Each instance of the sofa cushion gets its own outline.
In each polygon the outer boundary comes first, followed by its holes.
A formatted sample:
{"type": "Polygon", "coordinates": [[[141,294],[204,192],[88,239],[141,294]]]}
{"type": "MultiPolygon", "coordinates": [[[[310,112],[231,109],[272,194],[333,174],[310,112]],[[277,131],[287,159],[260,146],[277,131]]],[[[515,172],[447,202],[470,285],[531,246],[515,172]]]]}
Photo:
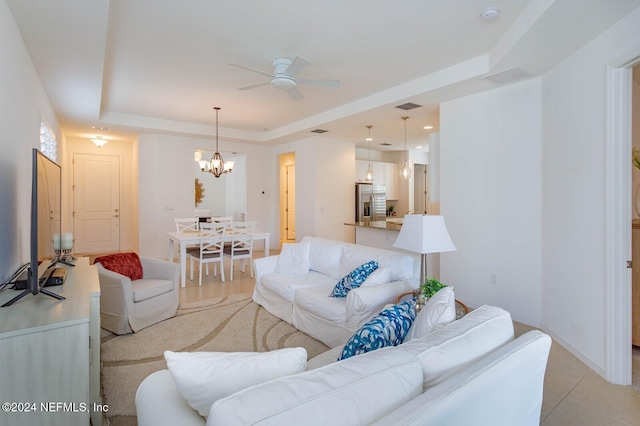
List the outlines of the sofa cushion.
{"type": "Polygon", "coordinates": [[[255,352],[190,352],[179,353],[168,351],[164,353],[168,368],[172,375],[178,389],[188,404],[203,416],[207,416],[212,404],[217,400],[225,397],[245,388],[277,378],[304,371],[306,367],[307,351],[303,348],[287,348],[268,352],[259,353],[255,352]]]}
{"type": "Polygon", "coordinates": [[[347,341],[338,360],[341,360],[388,346],[396,346],[403,341],[416,316],[415,303],[412,299],[389,307],[378,314],[378,315],[368,322],[347,341]]]}
{"type": "Polygon", "coordinates": [[[403,349],[417,356],[423,367],[424,388],[426,389],[443,381],[467,365],[482,357],[508,342],[513,340],[514,334],[513,322],[509,313],[501,308],[485,305],[471,312],[460,319],[451,323],[444,328],[427,335],[421,338],[408,341],[402,344],[403,349]]]}
{"type": "Polygon", "coordinates": [[[390,267],[379,267],[367,277],[367,279],[363,282],[361,286],[371,286],[384,284],[388,283],[392,281],[392,275],[390,267]]]}
{"type": "Polygon", "coordinates": [[[118,253],[97,257],[94,261],[94,263],[99,263],[106,269],[128,277],[133,281],[143,278],[143,268],[138,254],[134,252],[128,252],[126,253],[118,253]]]}
{"type": "Polygon", "coordinates": [[[301,424],[344,425],[369,424],[406,403],[421,393],[421,368],[415,357],[397,348],[377,351],[313,370],[271,381],[242,390],[226,398],[216,401],[209,412],[207,425],[218,425],[234,423],[239,425],[260,424],[287,425],[301,424]]]}
{"type": "Polygon", "coordinates": [[[354,245],[348,244],[343,248],[342,259],[340,265],[340,276],[343,276],[356,267],[371,260],[377,261],[379,267],[387,267],[391,269],[392,277],[392,281],[411,279],[414,274],[414,261],[413,257],[403,253],[360,245],[354,245]]]}
{"type": "Polygon", "coordinates": [[[409,331],[407,338],[409,340],[419,338],[440,329],[455,320],[456,316],[455,301],[454,291],[452,287],[445,287],[440,290],[430,298],[426,304],[417,315],[415,320],[409,331]]]}
{"type": "Polygon", "coordinates": [[[346,297],[349,291],[358,287],[365,281],[368,276],[378,268],[378,263],[374,259],[357,267],[342,278],[334,287],[330,295],[332,297],[346,297]]]}
{"type": "Polygon", "coordinates": [[[288,302],[293,302],[296,291],[303,288],[331,285],[331,289],[335,283],[334,279],[324,274],[310,270],[308,274],[302,275],[297,275],[274,273],[266,274],[260,279],[263,287],[280,296],[288,302]]]}
{"type": "Polygon", "coordinates": [[[298,243],[283,243],[282,248],[277,261],[275,272],[277,273],[301,275],[306,274],[309,270],[309,241],[305,241],[298,243]]]}
{"type": "Polygon", "coordinates": [[[159,279],[140,279],[138,280],[132,281],[131,285],[134,302],[139,302],[173,291],[173,282],[169,280],[159,279]]]}
{"type": "Polygon", "coordinates": [[[319,238],[305,237],[302,241],[309,241],[310,247],[309,259],[310,263],[310,270],[316,271],[326,275],[334,279],[338,279],[345,274],[340,274],[340,268],[343,248],[343,244],[335,241],[319,238]]]}
{"type": "Polygon", "coordinates": [[[341,326],[345,326],[346,310],[345,298],[338,298],[328,297],[327,295],[331,290],[332,286],[323,285],[323,286],[303,288],[297,291],[294,298],[294,302],[296,309],[303,310],[326,320],[341,326]]]}

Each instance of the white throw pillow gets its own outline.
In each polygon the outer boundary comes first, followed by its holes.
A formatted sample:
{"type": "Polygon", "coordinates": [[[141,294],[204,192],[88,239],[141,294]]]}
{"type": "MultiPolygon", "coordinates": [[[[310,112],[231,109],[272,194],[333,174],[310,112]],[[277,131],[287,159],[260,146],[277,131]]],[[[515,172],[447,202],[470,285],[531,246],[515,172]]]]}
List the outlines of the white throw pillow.
{"type": "Polygon", "coordinates": [[[185,352],[179,353],[168,351],[164,352],[165,360],[180,393],[191,407],[198,411],[201,416],[206,417],[213,403],[218,400],[245,388],[274,379],[305,371],[306,367],[307,353],[304,348],[286,348],[269,352],[258,353],[254,352],[185,352]]]}
{"type": "Polygon", "coordinates": [[[455,304],[455,295],[452,287],[444,287],[431,297],[423,308],[419,312],[408,333],[407,340],[420,338],[437,330],[445,326],[455,320],[456,315],[455,304]]]}
{"type": "Polygon", "coordinates": [[[514,339],[514,331],[513,322],[509,313],[501,308],[486,305],[472,311],[460,319],[439,330],[418,339],[411,340],[400,345],[404,350],[414,354],[421,360],[425,390],[430,387],[442,382],[461,369],[506,343],[514,339]]]}
{"type": "Polygon", "coordinates": [[[388,283],[392,281],[392,276],[391,269],[387,267],[380,267],[369,275],[365,281],[360,286],[371,286],[384,284],[388,283]]]}
{"type": "Polygon", "coordinates": [[[275,272],[284,274],[303,275],[308,273],[309,269],[309,261],[310,245],[308,241],[304,241],[299,243],[283,243],[276,265],[275,272]]]}

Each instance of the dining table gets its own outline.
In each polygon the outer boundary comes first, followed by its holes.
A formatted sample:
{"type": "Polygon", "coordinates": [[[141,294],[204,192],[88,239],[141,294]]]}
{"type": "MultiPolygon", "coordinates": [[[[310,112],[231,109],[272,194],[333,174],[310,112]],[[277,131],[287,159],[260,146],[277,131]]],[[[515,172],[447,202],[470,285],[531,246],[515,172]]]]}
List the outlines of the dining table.
{"type": "MultiPolygon", "coordinates": [[[[186,283],[186,256],[187,246],[192,245],[200,244],[200,231],[172,231],[167,233],[169,240],[169,259],[172,263],[174,259],[175,246],[177,243],[178,247],[179,255],[181,287],[185,287],[186,283]]],[[[265,231],[260,231],[256,230],[253,237],[255,242],[257,240],[264,240],[264,255],[265,257],[269,256],[270,238],[270,233],[265,231]]],[[[231,242],[233,237],[234,236],[230,233],[224,236],[226,241],[231,242]]]]}

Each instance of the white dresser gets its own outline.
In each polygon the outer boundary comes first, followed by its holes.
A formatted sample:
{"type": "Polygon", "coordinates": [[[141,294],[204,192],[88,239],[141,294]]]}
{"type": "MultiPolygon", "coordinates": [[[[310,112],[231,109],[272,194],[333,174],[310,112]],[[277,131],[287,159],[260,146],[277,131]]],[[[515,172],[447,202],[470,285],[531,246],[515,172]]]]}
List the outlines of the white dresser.
{"type": "MultiPolygon", "coordinates": [[[[27,295],[9,307],[0,308],[0,404],[0,425],[88,425],[91,417],[92,425],[101,425],[102,419],[100,389],[100,291],[97,268],[89,263],[88,258],[78,258],[75,267],[68,267],[66,282],[60,286],[46,287],[52,291],[63,296],[66,300],[58,300],[43,294],[27,295]]],[[[0,295],[1,305],[19,293],[13,290],[5,290],[0,295]]]]}

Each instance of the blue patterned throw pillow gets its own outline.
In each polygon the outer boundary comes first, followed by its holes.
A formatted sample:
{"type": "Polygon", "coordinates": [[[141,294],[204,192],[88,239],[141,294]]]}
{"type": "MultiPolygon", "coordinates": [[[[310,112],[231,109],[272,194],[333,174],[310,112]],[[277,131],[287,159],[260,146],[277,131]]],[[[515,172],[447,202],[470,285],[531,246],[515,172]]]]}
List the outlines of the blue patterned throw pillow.
{"type": "Polygon", "coordinates": [[[402,343],[410,328],[416,316],[415,302],[410,300],[390,307],[382,311],[375,317],[364,325],[350,338],[343,349],[337,361],[388,346],[396,346],[402,343]]]}
{"type": "Polygon", "coordinates": [[[332,297],[346,297],[348,292],[353,289],[358,288],[366,280],[368,276],[378,268],[378,263],[372,260],[356,268],[340,280],[335,286],[329,296],[332,297]]]}

